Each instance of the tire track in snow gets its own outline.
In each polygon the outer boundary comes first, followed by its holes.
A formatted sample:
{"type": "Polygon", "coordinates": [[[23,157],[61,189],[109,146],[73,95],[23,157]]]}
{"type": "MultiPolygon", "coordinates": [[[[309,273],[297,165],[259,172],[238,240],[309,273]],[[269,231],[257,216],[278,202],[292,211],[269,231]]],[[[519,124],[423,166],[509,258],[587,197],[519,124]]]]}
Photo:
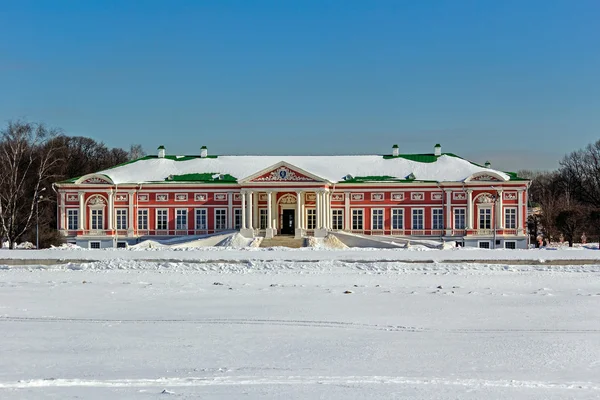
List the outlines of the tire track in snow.
{"type": "Polygon", "coordinates": [[[508,388],[581,390],[600,391],[600,384],[591,382],[555,382],[508,380],[459,379],[419,377],[377,376],[217,376],[208,376],[204,377],[179,377],[147,379],[109,379],[105,380],[93,379],[36,379],[7,382],[0,382],[0,389],[29,389],[55,387],[110,387],[114,388],[169,387],[234,386],[251,385],[307,385],[372,384],[395,385],[431,385],[462,386],[472,388],[508,388]]]}
{"type": "Polygon", "coordinates": [[[431,328],[396,325],[385,325],[335,321],[302,320],[261,319],[239,318],[173,319],[120,319],[86,318],[46,317],[20,317],[0,316],[0,322],[13,322],[24,323],[31,322],[54,323],[89,323],[102,324],[106,323],[121,324],[175,324],[179,323],[186,324],[211,325],[256,325],[324,328],[353,329],[403,332],[444,333],[585,333],[600,334],[600,329],[531,329],[509,328],[431,328]]]}

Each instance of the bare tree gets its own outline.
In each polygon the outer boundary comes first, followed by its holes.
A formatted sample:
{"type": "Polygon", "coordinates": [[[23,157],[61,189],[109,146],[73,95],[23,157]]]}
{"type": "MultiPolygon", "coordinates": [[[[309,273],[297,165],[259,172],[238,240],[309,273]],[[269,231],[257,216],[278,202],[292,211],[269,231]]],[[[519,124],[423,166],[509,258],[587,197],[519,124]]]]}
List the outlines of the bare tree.
{"type": "Polygon", "coordinates": [[[145,156],[146,154],[141,144],[133,144],[130,146],[129,155],[128,153],[129,160],[136,160],[145,156]]]}
{"type": "Polygon", "coordinates": [[[52,178],[52,170],[62,161],[55,156],[56,148],[50,140],[60,133],[54,129],[49,129],[42,124],[38,124],[21,121],[9,122],[7,127],[0,132],[0,197],[0,236],[8,241],[9,247],[13,248],[16,243],[32,224],[37,204],[46,188],[41,185],[52,178]]]}
{"type": "Polygon", "coordinates": [[[574,239],[581,231],[585,223],[585,212],[580,208],[576,208],[566,209],[559,212],[556,217],[556,228],[562,233],[569,244],[569,248],[573,246],[574,239]]]}
{"type": "Polygon", "coordinates": [[[600,139],[594,143],[587,145],[586,148],[571,153],[563,158],[560,164],[559,172],[564,180],[569,186],[570,194],[576,199],[585,204],[600,208],[600,139]]]}

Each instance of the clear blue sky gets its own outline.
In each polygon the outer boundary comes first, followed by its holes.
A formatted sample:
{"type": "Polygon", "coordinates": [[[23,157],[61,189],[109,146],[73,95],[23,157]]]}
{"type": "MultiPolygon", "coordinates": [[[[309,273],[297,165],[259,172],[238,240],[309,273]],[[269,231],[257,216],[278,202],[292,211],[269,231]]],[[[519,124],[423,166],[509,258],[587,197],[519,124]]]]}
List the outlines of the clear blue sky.
{"type": "Polygon", "coordinates": [[[211,154],[389,154],[392,144],[397,143],[405,153],[431,152],[435,143],[441,143],[444,151],[453,152],[479,162],[489,159],[494,166],[507,170],[556,167],[561,156],[600,138],[600,0],[553,0],[341,1],[95,1],[19,1],[0,1],[0,123],[21,117],[62,128],[68,134],[92,137],[109,145],[128,148],[131,143],[141,143],[150,154],[162,143],[170,154],[197,154],[201,145],[207,145],[211,154]]]}

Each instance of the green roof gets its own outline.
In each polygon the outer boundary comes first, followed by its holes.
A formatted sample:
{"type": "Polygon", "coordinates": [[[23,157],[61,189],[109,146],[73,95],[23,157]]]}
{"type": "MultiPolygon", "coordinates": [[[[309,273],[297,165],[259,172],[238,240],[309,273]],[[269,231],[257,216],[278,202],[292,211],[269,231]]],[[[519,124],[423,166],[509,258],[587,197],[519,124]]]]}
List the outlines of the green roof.
{"type": "Polygon", "coordinates": [[[192,182],[215,183],[237,183],[237,179],[229,174],[211,173],[191,173],[193,174],[173,175],[166,178],[165,177],[165,181],[172,182],[192,182]]]}

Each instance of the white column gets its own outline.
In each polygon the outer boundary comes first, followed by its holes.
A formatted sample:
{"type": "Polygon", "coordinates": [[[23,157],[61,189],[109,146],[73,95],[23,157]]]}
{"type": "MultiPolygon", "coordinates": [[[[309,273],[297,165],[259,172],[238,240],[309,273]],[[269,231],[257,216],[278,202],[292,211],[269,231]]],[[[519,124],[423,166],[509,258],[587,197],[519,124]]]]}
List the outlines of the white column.
{"type": "Polygon", "coordinates": [[[65,231],[68,229],[65,212],[65,203],[66,197],[64,192],[60,192],[60,199],[59,218],[60,230],[64,230],[65,231]]]}
{"type": "Polygon", "coordinates": [[[473,209],[472,194],[473,190],[472,189],[468,189],[467,191],[466,189],[467,195],[467,229],[473,229],[473,209]]]}
{"type": "Polygon", "coordinates": [[[250,191],[246,194],[248,194],[248,229],[254,229],[253,226],[253,193],[254,192],[250,191]]]}
{"type": "Polygon", "coordinates": [[[260,192],[256,192],[253,196],[254,197],[253,202],[253,210],[252,225],[255,229],[259,229],[260,227],[260,216],[258,211],[258,207],[260,196],[260,192]]]}
{"type": "Polygon", "coordinates": [[[452,227],[452,210],[451,206],[452,194],[451,190],[446,190],[446,229],[447,235],[449,235],[451,231],[452,227]]]}
{"type": "Polygon", "coordinates": [[[302,204],[302,198],[303,194],[301,191],[297,191],[299,192],[296,192],[297,197],[296,218],[296,225],[298,229],[303,229],[303,225],[302,204]]]}
{"type": "Polygon", "coordinates": [[[352,227],[351,225],[350,204],[350,193],[345,191],[344,196],[344,226],[345,230],[350,231],[352,227]]]}
{"type": "Polygon", "coordinates": [[[247,214],[246,205],[246,192],[242,190],[241,195],[241,227],[242,229],[246,229],[246,212],[247,214]]]}
{"type": "Polygon", "coordinates": [[[233,199],[234,195],[232,191],[227,193],[228,199],[227,220],[227,228],[231,230],[232,228],[233,230],[233,199]]]}
{"type": "Polygon", "coordinates": [[[316,198],[315,197],[316,215],[316,228],[319,229],[322,227],[322,198],[321,196],[322,192],[318,191],[315,192],[316,198]]]}
{"type": "Polygon", "coordinates": [[[86,225],[85,223],[86,219],[85,206],[85,194],[83,191],[79,191],[81,192],[78,192],[79,200],[79,230],[84,230],[86,229],[86,225]]]}
{"type": "Polygon", "coordinates": [[[272,214],[270,219],[272,222],[272,229],[274,230],[274,234],[279,227],[278,221],[279,213],[279,211],[277,201],[277,193],[279,192],[274,191],[273,194],[273,199],[272,203],[271,212],[272,214]]]}
{"type": "Polygon", "coordinates": [[[114,199],[115,193],[112,189],[108,194],[109,199],[108,204],[108,227],[107,225],[108,230],[112,230],[113,229],[113,225],[114,205],[114,199]]]}
{"type": "Polygon", "coordinates": [[[496,225],[497,229],[504,229],[504,225],[503,204],[503,192],[502,188],[497,190],[497,195],[498,197],[496,203],[496,208],[494,211],[496,214],[496,225]]]}
{"type": "Polygon", "coordinates": [[[331,226],[331,193],[329,192],[325,192],[325,215],[325,228],[330,230],[331,226]]]}
{"type": "Polygon", "coordinates": [[[523,205],[523,195],[524,191],[523,189],[519,189],[517,193],[518,197],[518,201],[517,220],[517,235],[522,234],[523,232],[523,225],[524,217],[523,212],[524,214],[523,205]]]}
{"type": "Polygon", "coordinates": [[[272,229],[272,192],[270,191],[268,192],[267,193],[267,229],[272,229]]]}
{"type": "Polygon", "coordinates": [[[133,235],[134,229],[134,220],[135,222],[134,213],[134,197],[137,193],[134,191],[129,191],[128,194],[128,235],[133,235]]]}

